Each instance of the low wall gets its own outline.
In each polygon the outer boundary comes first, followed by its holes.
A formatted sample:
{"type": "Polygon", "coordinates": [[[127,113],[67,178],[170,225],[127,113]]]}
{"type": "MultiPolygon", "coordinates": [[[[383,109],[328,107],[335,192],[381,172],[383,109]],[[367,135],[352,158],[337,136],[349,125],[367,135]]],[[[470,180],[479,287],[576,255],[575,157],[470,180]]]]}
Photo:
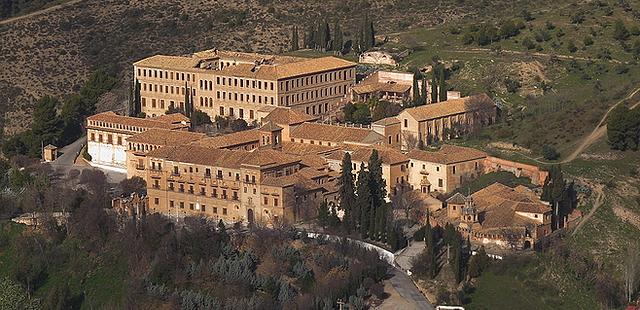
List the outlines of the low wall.
{"type": "Polygon", "coordinates": [[[487,156],[484,161],[484,172],[486,173],[504,171],[510,172],[514,174],[518,177],[527,177],[531,179],[531,183],[539,186],[543,185],[548,175],[548,172],[541,169],[537,166],[516,162],[491,156],[487,156]]]}
{"type": "Polygon", "coordinates": [[[309,232],[306,237],[313,238],[323,237],[328,240],[333,241],[340,241],[341,239],[345,239],[351,242],[353,242],[361,246],[366,249],[376,251],[379,255],[380,259],[386,262],[391,266],[396,267],[395,262],[395,254],[387,250],[380,247],[363,241],[351,239],[352,238],[343,237],[332,235],[324,234],[309,232]]]}

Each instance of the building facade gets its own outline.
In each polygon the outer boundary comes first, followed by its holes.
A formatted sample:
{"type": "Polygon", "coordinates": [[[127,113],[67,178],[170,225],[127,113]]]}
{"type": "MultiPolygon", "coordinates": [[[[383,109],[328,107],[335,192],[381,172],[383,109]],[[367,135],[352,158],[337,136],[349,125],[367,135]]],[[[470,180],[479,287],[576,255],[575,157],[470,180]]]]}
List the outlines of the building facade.
{"type": "Polygon", "coordinates": [[[281,56],[211,50],[207,50],[187,56],[172,56],[156,55],[134,63],[134,78],[139,84],[141,109],[149,117],[163,114],[171,106],[184,109],[186,100],[193,103],[193,108],[206,112],[212,119],[216,116],[227,116],[246,120],[248,122],[259,121],[258,110],[265,106],[274,106],[289,107],[305,114],[319,116],[328,115],[339,108],[339,104],[347,95],[349,89],[355,82],[355,63],[334,57],[308,58],[281,56]]]}
{"type": "Polygon", "coordinates": [[[155,118],[145,119],[118,115],[110,111],[93,115],[87,118],[87,149],[88,153],[91,157],[91,164],[100,167],[125,173],[127,169],[127,156],[126,152],[128,147],[127,139],[134,135],[142,133],[150,129],[159,129],[183,131],[187,131],[190,126],[190,120],[181,114],[162,115],[155,118]]]}

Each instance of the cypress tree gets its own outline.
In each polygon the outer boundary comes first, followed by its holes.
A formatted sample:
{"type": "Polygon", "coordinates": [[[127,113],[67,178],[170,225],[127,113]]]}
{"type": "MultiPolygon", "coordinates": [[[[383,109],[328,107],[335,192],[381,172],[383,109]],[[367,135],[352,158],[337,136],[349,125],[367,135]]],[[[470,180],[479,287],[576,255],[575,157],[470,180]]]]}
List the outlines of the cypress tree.
{"type": "Polygon", "coordinates": [[[414,70],[413,79],[413,101],[414,105],[418,105],[421,92],[419,92],[419,81],[418,83],[419,77],[419,71],[416,67],[414,70]]]}
{"type": "Polygon", "coordinates": [[[326,227],[329,222],[329,216],[330,216],[327,204],[326,202],[322,202],[319,207],[318,210],[318,221],[321,226],[321,227],[326,228],[326,227]]]}
{"type": "Polygon", "coordinates": [[[372,21],[369,21],[369,23],[367,27],[368,31],[368,37],[367,37],[369,49],[375,46],[375,31],[374,26],[372,21]]]}
{"type": "Polygon", "coordinates": [[[344,44],[344,38],[343,33],[338,22],[336,21],[334,28],[334,39],[332,45],[334,51],[337,51],[342,52],[342,51],[344,44]]]}
{"type": "Polygon", "coordinates": [[[136,79],[135,83],[134,92],[134,115],[132,116],[137,116],[142,112],[141,109],[141,103],[140,86],[140,82],[136,79]]]}
{"type": "Polygon", "coordinates": [[[384,205],[386,204],[385,197],[386,199],[386,183],[382,176],[382,162],[378,154],[377,150],[374,149],[371,154],[368,164],[369,174],[369,187],[371,207],[371,218],[375,221],[370,224],[369,231],[374,234],[375,237],[369,236],[371,238],[381,238],[382,234],[386,231],[386,227],[384,225],[384,220],[386,217],[384,205]]]}
{"type": "Polygon", "coordinates": [[[444,66],[440,64],[439,69],[439,102],[443,102],[447,100],[447,94],[445,82],[445,77],[444,66]]]}
{"type": "Polygon", "coordinates": [[[423,76],[422,78],[421,97],[420,101],[418,105],[423,105],[426,103],[427,99],[427,81],[426,77],[423,76]]]}
{"type": "Polygon", "coordinates": [[[291,42],[291,51],[295,51],[299,50],[299,39],[297,26],[294,26],[293,28],[291,42]]]}
{"type": "Polygon", "coordinates": [[[436,263],[436,259],[435,242],[432,227],[430,223],[429,214],[427,214],[427,222],[424,228],[425,239],[424,238],[426,246],[425,250],[427,251],[427,258],[425,263],[429,265],[429,277],[433,279],[436,275],[437,267],[436,263]]]}
{"type": "Polygon", "coordinates": [[[352,173],[352,163],[350,154],[348,152],[343,156],[341,173],[339,181],[339,190],[338,194],[340,198],[340,206],[344,212],[344,222],[348,231],[350,231],[357,228],[357,223],[359,220],[359,215],[357,211],[353,174],[352,173]]]}
{"type": "Polygon", "coordinates": [[[189,112],[190,108],[189,107],[190,91],[188,88],[187,82],[185,82],[185,90],[184,107],[184,111],[183,111],[188,118],[189,116],[189,112]]]}
{"type": "Polygon", "coordinates": [[[435,68],[436,67],[432,68],[432,72],[431,89],[431,103],[435,103],[438,102],[438,86],[436,72],[435,68]]]}
{"type": "Polygon", "coordinates": [[[322,46],[321,50],[331,50],[332,48],[331,44],[330,46],[331,40],[331,33],[328,22],[325,20],[324,19],[323,28],[324,39],[322,42],[322,46]]]}
{"type": "Polygon", "coordinates": [[[370,218],[369,209],[370,211],[370,201],[369,178],[369,172],[365,170],[364,163],[361,163],[360,170],[358,174],[356,190],[357,191],[356,206],[357,211],[360,215],[359,226],[361,234],[366,237],[368,233],[370,218]]]}

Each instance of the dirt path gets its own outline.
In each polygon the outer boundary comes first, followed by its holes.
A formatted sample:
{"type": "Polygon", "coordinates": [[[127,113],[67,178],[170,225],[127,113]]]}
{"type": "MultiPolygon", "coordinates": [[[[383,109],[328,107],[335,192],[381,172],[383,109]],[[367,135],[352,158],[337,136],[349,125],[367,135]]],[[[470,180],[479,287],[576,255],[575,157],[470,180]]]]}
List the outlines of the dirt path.
{"type": "Polygon", "coordinates": [[[4,20],[0,20],[0,25],[9,24],[13,22],[43,14],[71,5],[73,5],[82,1],[83,0],[69,0],[71,1],[66,1],[62,3],[49,7],[36,11],[23,15],[12,17],[4,20]]]}
{"type": "Polygon", "coordinates": [[[573,231],[571,235],[573,238],[576,234],[585,223],[593,216],[600,206],[602,206],[604,201],[604,194],[603,189],[601,185],[598,185],[593,187],[594,191],[597,195],[595,199],[594,204],[590,211],[589,212],[578,224],[573,231]]]}
{"type": "MultiPolygon", "coordinates": [[[[545,57],[545,58],[556,57],[560,59],[569,60],[576,60],[587,61],[593,59],[583,57],[567,55],[557,54],[552,54],[536,52],[528,52],[509,50],[500,50],[500,53],[504,53],[514,55],[526,56],[545,57]]],[[[469,49],[457,49],[447,50],[450,52],[475,53],[482,53],[493,52],[493,49],[483,48],[471,48],[469,49]]],[[[611,59],[606,62],[615,63],[627,63],[615,59],[611,59]]]]}

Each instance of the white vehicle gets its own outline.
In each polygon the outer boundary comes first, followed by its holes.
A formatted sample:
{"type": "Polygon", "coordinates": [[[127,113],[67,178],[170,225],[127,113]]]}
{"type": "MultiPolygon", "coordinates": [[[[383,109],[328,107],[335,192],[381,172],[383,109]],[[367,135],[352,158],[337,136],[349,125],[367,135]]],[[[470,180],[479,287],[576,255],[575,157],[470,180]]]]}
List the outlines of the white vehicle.
{"type": "Polygon", "coordinates": [[[435,310],[465,310],[465,308],[460,306],[436,306],[435,310]]]}

